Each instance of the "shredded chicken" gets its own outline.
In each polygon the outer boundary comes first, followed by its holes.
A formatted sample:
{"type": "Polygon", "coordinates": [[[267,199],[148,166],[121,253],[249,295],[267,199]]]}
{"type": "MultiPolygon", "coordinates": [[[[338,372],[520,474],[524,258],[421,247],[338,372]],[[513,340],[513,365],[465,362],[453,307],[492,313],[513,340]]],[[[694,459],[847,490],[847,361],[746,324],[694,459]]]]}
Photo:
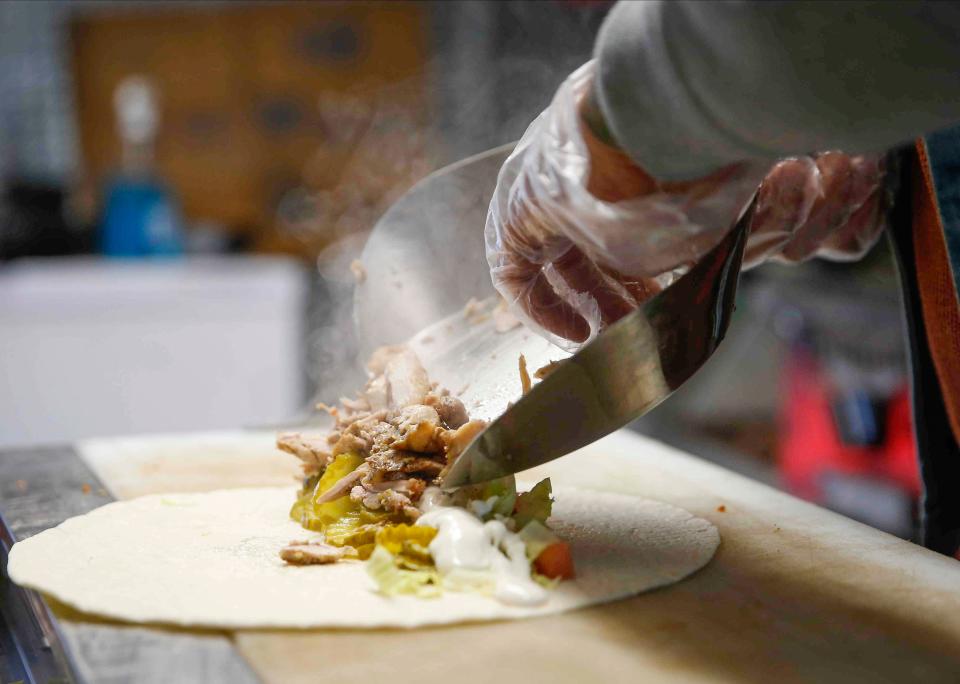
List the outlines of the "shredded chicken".
{"type": "Polygon", "coordinates": [[[336,483],[314,500],[314,504],[320,504],[340,498],[347,495],[355,484],[359,481],[367,474],[368,470],[365,463],[355,470],[349,473],[336,482],[336,483]]]}
{"type": "Polygon", "coordinates": [[[403,352],[396,355],[388,361],[385,371],[389,391],[388,395],[390,408],[398,409],[416,404],[422,404],[425,398],[430,391],[430,383],[426,372],[415,355],[411,350],[404,348],[403,352]]]}
{"type": "Polygon", "coordinates": [[[534,374],[534,377],[540,380],[544,379],[551,373],[558,368],[562,361],[552,361],[537,369],[534,374]]]}
{"type": "Polygon", "coordinates": [[[363,393],[363,397],[366,403],[370,406],[372,410],[383,410],[387,409],[389,400],[389,391],[387,383],[387,379],[385,375],[378,375],[368,383],[363,393]]]}
{"type": "Polygon", "coordinates": [[[424,453],[434,453],[442,450],[443,446],[439,439],[440,419],[438,412],[432,407],[420,404],[405,407],[399,414],[389,422],[397,428],[399,437],[391,443],[391,448],[424,453]]]}
{"type": "Polygon", "coordinates": [[[401,479],[384,481],[371,485],[372,489],[367,490],[381,492],[391,490],[409,497],[418,499],[426,487],[425,481],[417,478],[410,478],[406,479],[401,479]]]}
{"type": "Polygon", "coordinates": [[[351,547],[335,547],[319,541],[292,541],[281,550],[279,555],[285,562],[295,565],[328,564],[336,562],[349,555],[354,551],[351,547]]]}
{"type": "Polygon", "coordinates": [[[340,397],[340,404],[351,413],[369,412],[371,408],[368,401],[363,397],[352,399],[345,397],[340,397]]]}
{"type": "MultiPolygon", "coordinates": [[[[405,346],[390,346],[377,349],[373,354],[367,366],[373,377],[364,393],[369,402],[370,390],[374,390],[377,400],[384,399],[387,408],[396,409],[415,404],[421,404],[430,390],[430,384],[425,370],[414,352],[405,346]]],[[[376,408],[374,402],[370,401],[371,407],[376,408]]]]}
{"type": "Polygon", "coordinates": [[[295,456],[300,460],[305,476],[309,476],[323,471],[332,459],[333,455],[329,445],[324,437],[312,437],[304,436],[298,433],[291,433],[278,436],[277,445],[279,449],[295,456]]]}
{"type": "Polygon", "coordinates": [[[479,420],[471,420],[456,430],[452,430],[446,431],[441,434],[441,438],[446,446],[446,457],[448,465],[453,463],[457,457],[461,454],[475,437],[480,434],[486,426],[486,422],[479,420]]]}
{"type": "Polygon", "coordinates": [[[532,382],[527,367],[525,356],[520,353],[518,364],[521,383],[522,394],[529,392],[532,387],[532,382]]]}
{"type": "Polygon", "coordinates": [[[367,273],[365,267],[359,259],[354,259],[350,264],[349,268],[357,284],[361,284],[366,281],[367,273]]]}
{"type": "Polygon", "coordinates": [[[387,449],[371,454],[368,458],[368,462],[373,469],[390,473],[419,473],[432,478],[441,472],[445,464],[444,462],[415,453],[398,451],[393,449],[387,449]]]}
{"type": "MultiPolygon", "coordinates": [[[[412,522],[420,515],[417,505],[427,486],[439,483],[445,470],[486,425],[483,421],[471,421],[462,402],[447,391],[429,382],[426,372],[414,353],[408,347],[384,347],[375,352],[368,363],[369,381],[356,399],[343,398],[338,407],[318,406],[334,418],[334,428],[326,436],[308,437],[298,434],[280,435],[277,447],[302,459],[308,487],[338,455],[349,453],[363,456],[363,463],[324,492],[315,503],[324,503],[348,496],[368,509],[395,513],[412,522]]],[[[328,553],[322,544],[297,542],[281,551],[281,558],[295,564],[334,562],[333,553],[342,553],[336,546],[328,553]]]]}
{"type": "Polygon", "coordinates": [[[403,512],[406,508],[411,506],[411,501],[408,497],[401,493],[391,489],[387,489],[380,493],[379,496],[384,509],[394,512],[403,512]]]}
{"type": "Polygon", "coordinates": [[[442,424],[449,429],[455,429],[460,427],[468,421],[469,419],[466,409],[462,401],[455,397],[447,395],[438,397],[428,396],[425,403],[435,409],[442,424]]]}

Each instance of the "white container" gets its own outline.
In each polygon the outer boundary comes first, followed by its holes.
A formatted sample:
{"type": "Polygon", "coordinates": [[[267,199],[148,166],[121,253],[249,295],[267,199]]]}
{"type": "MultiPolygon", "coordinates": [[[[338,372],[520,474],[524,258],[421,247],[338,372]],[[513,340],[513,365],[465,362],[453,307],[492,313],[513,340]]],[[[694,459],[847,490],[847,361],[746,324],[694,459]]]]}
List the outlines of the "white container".
{"type": "Polygon", "coordinates": [[[283,420],[299,410],[303,401],[302,324],[308,285],[303,269],[293,260],[269,257],[221,257],[163,261],[108,261],[96,258],[35,259],[0,266],[0,446],[61,442],[93,436],[229,428],[283,420]]]}

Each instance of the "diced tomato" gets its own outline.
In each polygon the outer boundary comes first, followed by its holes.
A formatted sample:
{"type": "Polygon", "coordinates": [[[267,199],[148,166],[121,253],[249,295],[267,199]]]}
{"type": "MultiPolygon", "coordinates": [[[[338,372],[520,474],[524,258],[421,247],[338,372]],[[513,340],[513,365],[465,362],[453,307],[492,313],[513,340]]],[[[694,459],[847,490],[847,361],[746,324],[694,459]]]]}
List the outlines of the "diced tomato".
{"type": "Polygon", "coordinates": [[[547,578],[572,579],[575,575],[574,566],[570,548],[566,542],[557,542],[545,548],[535,560],[534,565],[536,571],[547,578]]]}

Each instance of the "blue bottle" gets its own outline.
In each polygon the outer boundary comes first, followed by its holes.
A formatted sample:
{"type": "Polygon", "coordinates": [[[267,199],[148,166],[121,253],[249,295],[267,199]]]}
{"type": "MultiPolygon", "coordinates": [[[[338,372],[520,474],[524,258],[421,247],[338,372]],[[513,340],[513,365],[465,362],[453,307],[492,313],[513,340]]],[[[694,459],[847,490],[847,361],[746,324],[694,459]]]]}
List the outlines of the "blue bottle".
{"type": "Polygon", "coordinates": [[[121,170],[108,184],[100,236],[101,251],[107,256],[126,257],[175,256],[184,252],[183,220],[174,195],[155,174],[153,164],[153,149],[158,123],[158,109],[154,89],[144,78],[130,77],[121,82],[115,93],[114,101],[122,144],[123,155],[121,170]]]}

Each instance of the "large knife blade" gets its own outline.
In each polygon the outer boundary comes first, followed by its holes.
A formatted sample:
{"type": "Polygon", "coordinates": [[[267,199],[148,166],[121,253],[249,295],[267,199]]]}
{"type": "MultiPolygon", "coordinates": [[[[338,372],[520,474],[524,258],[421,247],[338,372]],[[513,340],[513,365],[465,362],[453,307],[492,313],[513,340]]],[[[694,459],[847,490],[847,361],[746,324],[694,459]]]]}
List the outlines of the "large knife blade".
{"type": "Polygon", "coordinates": [[[459,457],[444,480],[444,486],[453,487],[482,482],[518,472],[561,457],[620,428],[658,405],[697,371],[715,351],[725,335],[733,311],[744,247],[756,204],[755,199],[723,240],[676,282],[607,329],[559,366],[484,430],[459,457]]]}

